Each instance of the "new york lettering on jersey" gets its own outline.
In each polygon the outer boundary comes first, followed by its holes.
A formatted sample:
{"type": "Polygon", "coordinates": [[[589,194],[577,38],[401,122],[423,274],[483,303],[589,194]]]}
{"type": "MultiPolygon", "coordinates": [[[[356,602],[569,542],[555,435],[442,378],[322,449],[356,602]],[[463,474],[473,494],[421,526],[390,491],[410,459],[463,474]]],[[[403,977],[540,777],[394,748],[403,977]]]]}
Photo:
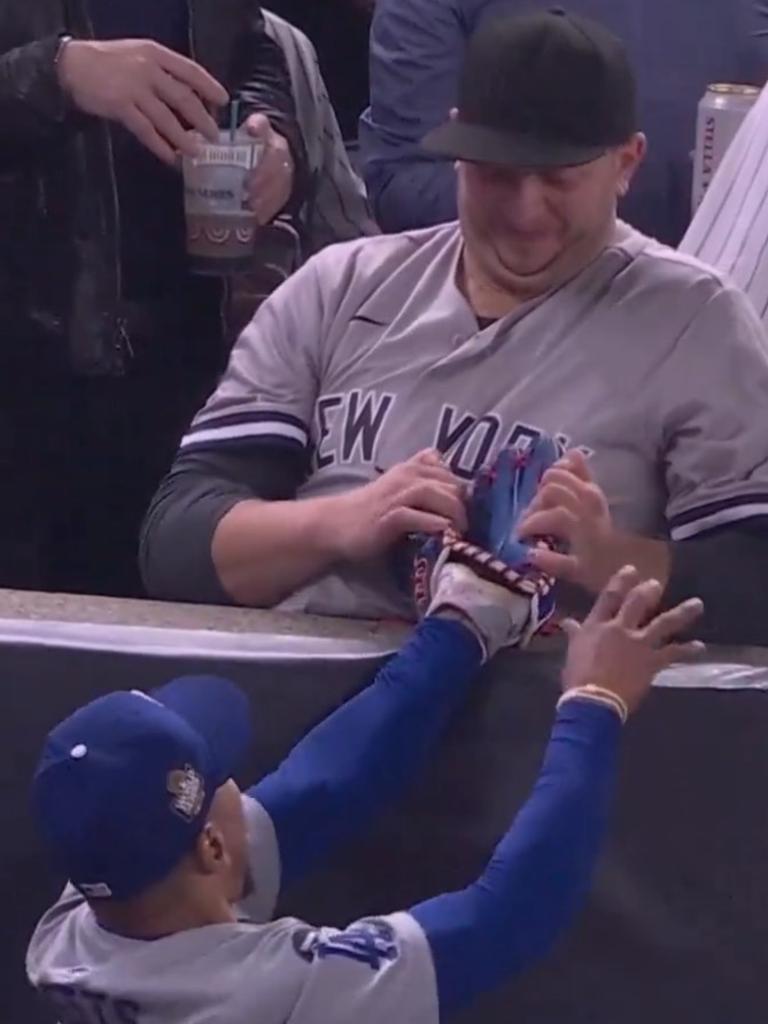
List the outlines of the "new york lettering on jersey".
{"type": "MultiPolygon", "coordinates": [[[[317,419],[314,449],[314,464],[318,472],[342,464],[361,463],[380,472],[388,468],[379,464],[375,457],[389,414],[397,419],[399,406],[397,395],[356,389],[345,395],[320,396],[317,403],[317,419]]],[[[493,454],[501,447],[511,446],[522,450],[542,435],[543,430],[535,425],[516,422],[509,427],[497,413],[475,414],[446,403],[441,409],[429,444],[444,455],[456,475],[465,480],[472,480],[480,468],[490,462],[493,454]]],[[[567,434],[555,434],[555,439],[562,453],[574,446],[567,434]]],[[[593,454],[590,448],[580,446],[587,456],[593,454]]]]}

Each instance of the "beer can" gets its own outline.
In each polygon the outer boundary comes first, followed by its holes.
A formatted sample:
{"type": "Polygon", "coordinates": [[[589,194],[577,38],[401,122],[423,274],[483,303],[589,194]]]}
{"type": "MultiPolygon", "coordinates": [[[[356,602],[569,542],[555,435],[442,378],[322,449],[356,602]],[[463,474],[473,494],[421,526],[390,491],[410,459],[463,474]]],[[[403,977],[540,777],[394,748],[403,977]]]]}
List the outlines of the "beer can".
{"type": "Polygon", "coordinates": [[[698,109],[692,204],[694,213],[700,204],[727,150],[743,121],[760,94],[760,90],[754,86],[722,83],[710,85],[700,103],[698,109]]]}

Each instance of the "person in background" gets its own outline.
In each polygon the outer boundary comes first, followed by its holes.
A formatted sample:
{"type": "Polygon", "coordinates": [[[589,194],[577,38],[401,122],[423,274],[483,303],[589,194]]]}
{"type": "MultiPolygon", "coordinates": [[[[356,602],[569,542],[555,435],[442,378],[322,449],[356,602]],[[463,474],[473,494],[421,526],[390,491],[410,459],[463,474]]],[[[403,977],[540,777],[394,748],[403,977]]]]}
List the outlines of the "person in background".
{"type": "Polygon", "coordinates": [[[0,10],[0,311],[4,328],[0,354],[0,467],[4,489],[0,512],[0,586],[122,594],[141,593],[135,555],[141,516],[192,412],[214,386],[227,357],[224,333],[225,282],[190,276],[186,263],[180,154],[190,150],[189,128],[213,138],[230,97],[240,100],[241,121],[264,145],[261,161],[249,181],[249,204],[262,225],[300,201],[305,187],[304,155],[286,65],[279,47],[266,34],[260,6],[250,0],[233,0],[224,11],[214,0],[199,0],[192,8],[183,0],[46,0],[33,4],[10,0],[0,10]]]}
{"type": "Polygon", "coordinates": [[[380,233],[373,220],[364,184],[351,162],[349,146],[345,146],[312,43],[302,31],[270,10],[264,9],[266,30],[283,52],[291,82],[297,120],[306,154],[306,184],[300,205],[287,216],[282,216],[262,231],[259,241],[259,259],[250,273],[240,276],[233,291],[228,322],[230,337],[234,340],[263,301],[311,255],[328,245],[380,233]]]}
{"type": "Polygon", "coordinates": [[[368,66],[369,32],[375,0],[273,0],[267,6],[272,11],[304,32],[317,50],[321,71],[345,141],[352,144],[357,138],[359,117],[368,102],[369,77],[368,66]]]}
{"type": "MultiPolygon", "coordinates": [[[[571,12],[599,20],[616,33],[626,45],[638,77],[640,126],[649,139],[649,153],[622,208],[622,216],[644,233],[675,246],[680,240],[690,217],[691,153],[694,147],[697,104],[707,85],[715,80],[762,84],[768,76],[768,50],[763,22],[753,0],[675,0],[674,4],[660,0],[572,0],[564,5],[571,12]]],[[[422,152],[420,144],[425,135],[442,122],[456,104],[460,71],[469,38],[484,18],[553,6],[545,0],[377,0],[371,35],[371,102],[360,123],[361,162],[376,218],[383,230],[397,231],[437,224],[456,219],[456,176],[452,161],[422,152]]]]}

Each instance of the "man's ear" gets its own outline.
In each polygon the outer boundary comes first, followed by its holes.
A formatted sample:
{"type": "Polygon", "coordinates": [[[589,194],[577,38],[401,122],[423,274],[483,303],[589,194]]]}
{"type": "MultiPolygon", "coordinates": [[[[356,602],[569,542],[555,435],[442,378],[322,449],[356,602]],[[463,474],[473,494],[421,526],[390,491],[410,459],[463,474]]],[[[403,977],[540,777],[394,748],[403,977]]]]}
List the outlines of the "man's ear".
{"type": "Polygon", "coordinates": [[[636,172],[646,155],[648,146],[646,136],[639,132],[634,134],[630,140],[619,149],[619,159],[620,179],[618,187],[618,192],[620,196],[626,195],[636,172]]]}
{"type": "Polygon", "coordinates": [[[222,832],[215,825],[209,822],[204,827],[197,839],[193,852],[193,856],[197,867],[203,874],[214,874],[220,870],[223,862],[227,859],[227,853],[222,832]]]}

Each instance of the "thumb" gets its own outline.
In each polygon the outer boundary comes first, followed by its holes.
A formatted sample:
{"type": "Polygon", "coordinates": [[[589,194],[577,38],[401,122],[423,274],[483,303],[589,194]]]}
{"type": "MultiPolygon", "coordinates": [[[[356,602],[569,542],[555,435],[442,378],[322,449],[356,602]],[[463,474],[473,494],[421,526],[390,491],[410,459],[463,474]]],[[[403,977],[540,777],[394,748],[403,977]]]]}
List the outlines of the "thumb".
{"type": "Polygon", "coordinates": [[[257,139],[264,140],[268,138],[271,127],[268,119],[265,114],[257,113],[250,116],[246,121],[244,126],[248,134],[257,139]]]}
{"type": "Polygon", "coordinates": [[[570,642],[581,630],[581,624],[573,618],[566,618],[560,622],[560,627],[567,636],[570,642]]]}
{"type": "Polygon", "coordinates": [[[413,459],[420,464],[438,466],[443,463],[443,458],[439,451],[433,448],[421,450],[413,459]]]}

